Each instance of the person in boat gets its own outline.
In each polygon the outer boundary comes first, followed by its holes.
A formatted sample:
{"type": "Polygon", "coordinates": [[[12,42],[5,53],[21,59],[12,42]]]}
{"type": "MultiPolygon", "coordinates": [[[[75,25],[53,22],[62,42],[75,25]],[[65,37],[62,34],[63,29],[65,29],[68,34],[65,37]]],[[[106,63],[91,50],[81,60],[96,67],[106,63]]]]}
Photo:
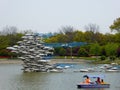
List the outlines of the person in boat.
{"type": "Polygon", "coordinates": [[[86,85],[87,84],[90,84],[91,82],[90,78],[87,76],[85,80],[86,85]]]}
{"type": "Polygon", "coordinates": [[[97,84],[101,84],[100,77],[98,77],[96,82],[97,84]]]}
{"type": "Polygon", "coordinates": [[[99,84],[105,84],[104,80],[102,79],[101,78],[101,83],[99,84]]]}

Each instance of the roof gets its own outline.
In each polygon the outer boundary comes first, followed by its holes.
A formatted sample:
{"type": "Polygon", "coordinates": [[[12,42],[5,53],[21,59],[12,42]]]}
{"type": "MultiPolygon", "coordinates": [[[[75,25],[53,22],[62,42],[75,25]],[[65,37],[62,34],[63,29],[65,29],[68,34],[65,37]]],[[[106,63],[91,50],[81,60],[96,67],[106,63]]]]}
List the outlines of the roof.
{"type": "Polygon", "coordinates": [[[97,77],[101,78],[105,78],[105,75],[84,75],[83,77],[95,78],[99,78],[97,77]]]}
{"type": "Polygon", "coordinates": [[[70,43],[42,43],[46,46],[53,47],[69,47],[70,49],[70,47],[83,46],[89,44],[85,42],[72,42],[70,43]]]}

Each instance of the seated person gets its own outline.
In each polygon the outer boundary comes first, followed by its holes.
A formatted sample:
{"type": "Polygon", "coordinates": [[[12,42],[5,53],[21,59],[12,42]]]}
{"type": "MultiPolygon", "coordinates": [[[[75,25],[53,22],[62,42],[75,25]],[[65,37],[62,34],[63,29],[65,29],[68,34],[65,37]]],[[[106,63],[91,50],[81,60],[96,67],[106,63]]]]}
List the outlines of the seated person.
{"type": "Polygon", "coordinates": [[[90,78],[88,77],[86,77],[85,82],[86,84],[90,84],[91,82],[90,78]]]}
{"type": "Polygon", "coordinates": [[[91,82],[90,78],[87,76],[84,82],[80,83],[83,84],[93,84],[93,82],[91,82]]]}
{"type": "Polygon", "coordinates": [[[100,78],[98,76],[96,83],[99,84],[101,83],[100,78]]]}
{"type": "Polygon", "coordinates": [[[99,84],[105,84],[104,80],[102,79],[101,78],[101,83],[99,84]]]}

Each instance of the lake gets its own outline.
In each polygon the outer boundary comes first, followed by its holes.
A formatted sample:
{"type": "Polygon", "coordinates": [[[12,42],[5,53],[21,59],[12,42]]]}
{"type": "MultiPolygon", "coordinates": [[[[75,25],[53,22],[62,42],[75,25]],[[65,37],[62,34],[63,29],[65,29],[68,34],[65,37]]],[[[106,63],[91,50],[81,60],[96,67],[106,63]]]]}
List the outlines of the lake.
{"type": "Polygon", "coordinates": [[[87,67],[95,67],[100,65],[84,64],[73,64],[73,66],[71,68],[67,69],[65,69],[63,73],[49,73],[45,72],[27,73],[23,73],[21,69],[23,67],[19,64],[0,64],[0,90],[120,90],[120,72],[94,72],[90,73],[82,72],[73,72],[74,70],[87,67]],[[83,80],[82,76],[86,74],[101,74],[106,76],[105,81],[110,83],[111,84],[110,88],[98,89],[77,89],[77,84],[83,81],[83,80]]]}

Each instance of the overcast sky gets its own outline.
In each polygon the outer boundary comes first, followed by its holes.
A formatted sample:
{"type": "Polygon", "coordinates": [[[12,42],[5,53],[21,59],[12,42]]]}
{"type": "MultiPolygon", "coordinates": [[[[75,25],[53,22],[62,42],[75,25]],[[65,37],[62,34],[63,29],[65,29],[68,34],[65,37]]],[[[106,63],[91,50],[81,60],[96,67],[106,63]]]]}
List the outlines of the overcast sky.
{"type": "Polygon", "coordinates": [[[15,26],[20,30],[32,29],[34,31],[40,33],[57,32],[61,27],[62,26],[72,26],[76,29],[78,29],[84,31],[84,26],[90,24],[90,23],[99,25],[100,29],[99,31],[103,33],[110,32],[109,26],[111,25],[116,18],[120,17],[120,0],[0,0],[0,29],[1,31],[3,27],[8,26],[15,26]]]}

